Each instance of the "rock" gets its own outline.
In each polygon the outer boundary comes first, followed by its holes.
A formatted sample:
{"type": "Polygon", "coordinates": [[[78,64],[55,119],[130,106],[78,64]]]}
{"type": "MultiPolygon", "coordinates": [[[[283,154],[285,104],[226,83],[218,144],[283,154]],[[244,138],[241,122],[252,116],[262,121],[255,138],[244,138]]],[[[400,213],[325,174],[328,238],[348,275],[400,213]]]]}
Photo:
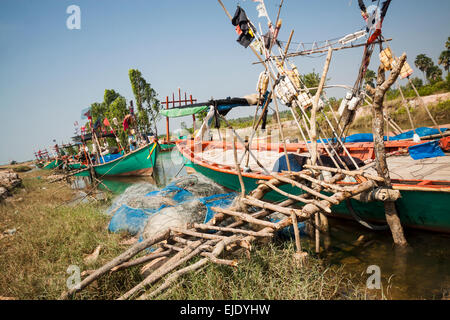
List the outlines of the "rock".
{"type": "Polygon", "coordinates": [[[3,232],[4,235],[10,236],[15,234],[17,230],[18,229],[14,228],[12,229],[8,229],[3,232]]]}
{"type": "Polygon", "coordinates": [[[99,255],[100,251],[102,247],[100,244],[94,251],[94,252],[90,254],[84,258],[84,263],[87,265],[94,263],[97,259],[99,255]]]}
{"type": "Polygon", "coordinates": [[[4,187],[5,188],[9,191],[13,190],[13,189],[22,185],[22,180],[17,173],[7,170],[3,170],[5,171],[0,171],[0,187],[4,187]]]}
{"type": "Polygon", "coordinates": [[[6,199],[9,195],[10,197],[10,193],[8,191],[5,187],[0,187],[0,201],[6,199]]]}

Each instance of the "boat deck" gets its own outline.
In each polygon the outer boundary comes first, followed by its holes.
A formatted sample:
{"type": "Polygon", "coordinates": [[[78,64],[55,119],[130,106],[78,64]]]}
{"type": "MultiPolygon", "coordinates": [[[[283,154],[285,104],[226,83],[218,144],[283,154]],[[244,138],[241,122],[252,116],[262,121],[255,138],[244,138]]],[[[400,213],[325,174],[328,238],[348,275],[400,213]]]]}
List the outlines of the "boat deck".
{"type": "MultiPolygon", "coordinates": [[[[417,160],[412,159],[409,155],[404,156],[393,156],[387,158],[388,165],[392,179],[411,180],[432,180],[437,181],[441,180],[450,181],[450,155],[440,157],[417,160]]],[[[205,161],[227,167],[234,168],[234,154],[232,149],[225,150],[218,148],[208,148],[202,152],[200,158],[205,161]]],[[[277,159],[285,154],[281,152],[266,150],[262,151],[256,150],[252,150],[259,162],[268,170],[271,171],[277,159]]],[[[249,158],[249,166],[254,173],[263,171],[251,156],[249,158]]],[[[237,149],[238,160],[242,159],[243,149],[237,149]]],[[[376,174],[375,167],[367,169],[368,173],[376,174]]],[[[241,168],[245,168],[246,156],[241,163],[241,168]]]]}
{"type": "MultiPolygon", "coordinates": [[[[391,179],[414,180],[432,180],[436,181],[443,180],[450,181],[450,155],[446,155],[446,156],[416,160],[413,159],[409,156],[396,156],[387,158],[387,161],[390,173],[391,179]]],[[[375,174],[376,172],[374,167],[366,171],[375,174]]]]}

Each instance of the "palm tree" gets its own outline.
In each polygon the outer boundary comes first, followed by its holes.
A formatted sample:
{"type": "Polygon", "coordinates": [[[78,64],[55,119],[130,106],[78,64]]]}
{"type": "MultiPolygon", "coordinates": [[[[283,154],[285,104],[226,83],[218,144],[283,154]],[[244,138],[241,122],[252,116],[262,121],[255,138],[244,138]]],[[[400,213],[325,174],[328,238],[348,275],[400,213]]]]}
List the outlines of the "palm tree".
{"type": "Polygon", "coordinates": [[[434,65],[427,69],[427,78],[429,79],[430,83],[434,83],[440,81],[442,81],[442,70],[437,66],[434,65]]]}
{"type": "Polygon", "coordinates": [[[428,69],[432,67],[434,64],[431,58],[430,58],[424,54],[420,54],[416,57],[415,62],[415,66],[424,73],[425,80],[427,77],[428,69]]]}
{"type": "Polygon", "coordinates": [[[438,60],[438,64],[443,66],[444,69],[447,73],[447,75],[449,71],[450,59],[450,50],[446,50],[442,52],[441,53],[438,60]]]}

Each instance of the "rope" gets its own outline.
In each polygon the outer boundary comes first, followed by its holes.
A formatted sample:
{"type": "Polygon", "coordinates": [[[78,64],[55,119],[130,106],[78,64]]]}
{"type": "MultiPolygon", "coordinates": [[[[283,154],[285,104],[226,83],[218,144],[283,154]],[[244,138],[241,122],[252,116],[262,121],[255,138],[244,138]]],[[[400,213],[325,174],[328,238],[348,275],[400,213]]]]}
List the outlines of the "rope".
{"type": "Polygon", "coordinates": [[[345,202],[346,202],[346,206],[349,212],[352,216],[358,223],[371,230],[377,231],[381,231],[388,230],[389,228],[388,224],[382,225],[375,225],[363,220],[357,213],[354,209],[353,207],[350,199],[346,199],[345,202]]]}

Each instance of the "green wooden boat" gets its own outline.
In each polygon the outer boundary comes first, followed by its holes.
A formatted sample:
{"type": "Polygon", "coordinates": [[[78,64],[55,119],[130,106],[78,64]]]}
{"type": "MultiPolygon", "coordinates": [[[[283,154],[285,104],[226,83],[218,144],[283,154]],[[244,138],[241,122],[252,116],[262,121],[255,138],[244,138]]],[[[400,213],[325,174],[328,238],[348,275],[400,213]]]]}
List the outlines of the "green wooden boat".
{"type": "Polygon", "coordinates": [[[62,160],[56,159],[52,160],[54,161],[48,162],[41,168],[48,170],[54,169],[61,166],[62,164],[62,160]]]}
{"type": "MultiPolygon", "coordinates": [[[[408,227],[420,228],[433,231],[450,233],[450,181],[404,180],[393,180],[393,188],[401,191],[402,197],[395,202],[402,224],[408,227]]],[[[234,168],[205,160],[199,155],[193,153],[191,148],[186,141],[178,141],[177,146],[184,158],[186,166],[190,167],[221,185],[231,190],[240,191],[241,187],[238,176],[234,168]]],[[[385,223],[384,206],[382,202],[363,203],[352,199],[350,209],[345,201],[332,207],[333,215],[344,218],[352,218],[351,208],[362,218],[369,221],[385,223]]],[[[257,181],[271,178],[261,173],[241,173],[247,194],[258,186],[257,181]]],[[[276,202],[286,200],[286,198],[273,190],[265,195],[265,200],[276,202]]],[[[293,195],[303,194],[301,190],[290,185],[284,185],[279,188],[293,195]]]]}
{"type": "MultiPolygon", "coordinates": [[[[161,148],[158,143],[152,142],[125,155],[114,160],[101,164],[95,165],[93,166],[95,173],[99,176],[151,176],[156,162],[157,155],[161,148]]],[[[87,166],[80,164],[71,164],[70,167],[75,170],[80,169],[87,166]]],[[[86,167],[86,170],[75,174],[75,176],[86,176],[90,174],[86,167]]]]}

